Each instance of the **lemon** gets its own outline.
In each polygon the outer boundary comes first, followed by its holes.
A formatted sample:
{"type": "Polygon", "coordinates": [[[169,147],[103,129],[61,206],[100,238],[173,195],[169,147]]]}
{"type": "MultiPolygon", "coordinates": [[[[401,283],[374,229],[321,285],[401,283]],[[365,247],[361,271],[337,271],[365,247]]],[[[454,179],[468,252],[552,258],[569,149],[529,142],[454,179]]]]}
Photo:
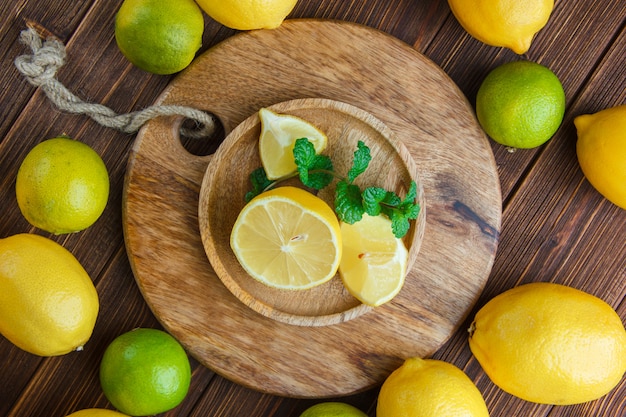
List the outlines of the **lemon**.
{"type": "Polygon", "coordinates": [[[20,166],[16,181],[16,196],[20,210],[30,224],[53,234],[71,233],[83,230],[95,223],[105,209],[109,193],[109,179],[106,167],[99,155],[86,144],[66,137],[57,137],[43,141],[30,150],[20,166]]]}
{"type": "Polygon", "coordinates": [[[596,399],[606,394],[618,384],[626,371],[626,331],[617,313],[603,300],[579,290],[563,285],[548,283],[532,283],[513,288],[495,297],[479,310],[470,329],[469,345],[474,355],[493,382],[508,393],[531,402],[560,405],[582,403],[596,399]]]}
{"type": "Polygon", "coordinates": [[[190,64],[201,46],[204,27],[204,18],[201,10],[193,0],[124,0],[115,18],[115,36],[118,47],[124,56],[134,65],[146,71],[157,74],[172,74],[180,71],[190,64]]]}
{"type": "Polygon", "coordinates": [[[40,356],[57,356],[81,349],[91,336],[98,315],[99,305],[97,292],[89,276],[75,257],[66,249],[54,241],[38,235],[28,234],[18,234],[0,240],[0,333],[21,349],[40,356]]]}
{"type": "Polygon", "coordinates": [[[219,23],[230,28],[240,30],[267,29],[273,29],[281,25],[283,21],[296,5],[297,0],[197,0],[197,2],[204,11],[213,19],[219,23]]]}
{"type": "Polygon", "coordinates": [[[546,67],[530,61],[517,61],[504,64],[491,71],[483,81],[478,91],[476,99],[476,109],[478,121],[489,136],[498,143],[514,148],[532,148],[542,145],[552,137],[561,125],[565,111],[565,95],[562,85],[556,75],[546,67]]]}
{"type": "Polygon", "coordinates": [[[488,411],[481,393],[471,380],[462,370],[451,364],[443,361],[431,359],[409,358],[385,380],[380,390],[376,413],[376,417],[440,417],[444,416],[475,417],[489,417],[488,411]]]}
{"type": "Polygon", "coordinates": [[[339,223],[332,208],[320,198],[304,190],[295,187],[285,186],[266,191],[250,201],[239,214],[231,233],[230,245],[239,262],[249,275],[266,285],[276,288],[298,290],[308,289],[328,281],[336,274],[342,254],[341,233],[339,223]]]}
{"type": "Polygon", "coordinates": [[[407,271],[408,251],[401,239],[395,237],[392,231],[390,219],[382,214],[378,216],[370,216],[365,213],[362,220],[352,224],[340,223],[343,246],[341,261],[339,267],[339,273],[344,285],[353,296],[365,304],[372,306],[378,306],[389,301],[399,293],[404,283],[407,271]]]}
{"type": "Polygon", "coordinates": [[[145,328],[138,328],[122,334],[113,340],[105,350],[100,366],[100,382],[105,395],[115,408],[132,416],[144,416],[158,414],[172,409],[179,405],[187,395],[190,384],[191,372],[189,360],[182,346],[169,334],[161,330],[145,328]]]}
{"type": "Polygon", "coordinates": [[[586,178],[602,195],[614,204],[626,210],[626,104],[619,106],[605,109],[597,113],[577,116],[574,121],[577,131],[578,138],[576,147],[579,164],[586,178]]]}
{"type": "Polygon", "coordinates": [[[541,30],[547,23],[554,7],[554,0],[447,0],[453,13],[461,25],[471,36],[488,45],[508,48],[518,54],[525,54],[530,47],[535,34],[541,30]]]}
{"type": "Polygon", "coordinates": [[[323,403],[319,403],[310,407],[303,412],[299,417],[367,417],[367,414],[348,404],[340,402],[325,402],[323,403]]]}
{"type": "Polygon", "coordinates": [[[86,409],[74,412],[66,417],[128,417],[128,416],[112,410],[104,409],[97,409],[94,408],[90,409],[86,409]]]}
{"type": "Polygon", "coordinates": [[[297,139],[306,138],[313,144],[315,151],[319,154],[326,148],[328,140],[326,135],[310,123],[295,116],[284,114],[277,114],[263,107],[259,112],[259,116],[261,123],[261,132],[259,140],[259,151],[262,164],[268,179],[273,180],[295,173],[297,169],[294,159],[293,150],[297,139]]]}

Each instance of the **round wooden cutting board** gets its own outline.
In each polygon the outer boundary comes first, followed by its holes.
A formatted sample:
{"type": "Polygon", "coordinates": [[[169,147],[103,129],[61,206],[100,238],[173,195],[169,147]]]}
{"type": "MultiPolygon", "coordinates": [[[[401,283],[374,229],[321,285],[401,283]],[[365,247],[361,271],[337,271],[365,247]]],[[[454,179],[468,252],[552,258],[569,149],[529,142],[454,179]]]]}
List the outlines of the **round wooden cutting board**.
{"type": "Polygon", "coordinates": [[[299,98],[325,98],[347,103],[371,113],[391,129],[412,155],[422,180],[426,205],[426,225],[419,254],[400,294],[390,302],[344,323],[307,328],[274,320],[252,310],[235,297],[217,277],[205,254],[198,225],[199,190],[211,156],[197,156],[186,151],[179,138],[180,118],[160,118],[147,123],[138,134],[129,162],[124,193],[124,228],[127,250],[136,281],[150,308],[166,330],[176,337],[193,357],[220,375],[249,388],[275,395],[318,398],[348,395],[380,384],[406,357],[431,355],[455,332],[471,310],[486,283],[495,257],[501,218],[501,197],[496,167],[488,140],[478,125],[472,109],[460,90],[438,66],[403,42],[384,33],[353,23],[305,19],[286,21],[278,29],[242,32],[206,51],[171,83],[156,104],[182,104],[208,111],[220,119],[227,134],[261,107],[299,98]]]}

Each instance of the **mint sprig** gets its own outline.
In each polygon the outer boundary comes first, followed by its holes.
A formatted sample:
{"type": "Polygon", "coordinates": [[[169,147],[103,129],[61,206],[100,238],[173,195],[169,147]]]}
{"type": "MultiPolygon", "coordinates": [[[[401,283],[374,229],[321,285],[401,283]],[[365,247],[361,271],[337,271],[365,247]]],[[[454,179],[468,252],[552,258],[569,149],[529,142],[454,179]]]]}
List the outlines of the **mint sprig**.
{"type": "Polygon", "coordinates": [[[253,190],[246,194],[246,201],[250,201],[254,197],[271,188],[281,181],[298,175],[300,180],[305,186],[318,190],[321,190],[330,184],[334,178],[339,178],[335,191],[335,211],[339,219],[346,223],[353,224],[361,220],[365,213],[372,216],[383,214],[391,219],[393,235],[400,239],[406,235],[410,227],[410,221],[418,217],[420,210],[419,204],[415,201],[417,197],[417,184],[412,180],[407,194],[403,200],[393,192],[379,187],[368,187],[363,190],[354,182],[358,176],[365,172],[368,167],[372,157],[369,149],[362,140],[357,143],[357,148],[353,156],[352,165],[345,178],[338,176],[334,171],[332,162],[327,155],[316,154],[313,144],[306,137],[296,140],[293,152],[298,173],[273,181],[268,180],[263,168],[258,168],[249,175],[253,190]]]}

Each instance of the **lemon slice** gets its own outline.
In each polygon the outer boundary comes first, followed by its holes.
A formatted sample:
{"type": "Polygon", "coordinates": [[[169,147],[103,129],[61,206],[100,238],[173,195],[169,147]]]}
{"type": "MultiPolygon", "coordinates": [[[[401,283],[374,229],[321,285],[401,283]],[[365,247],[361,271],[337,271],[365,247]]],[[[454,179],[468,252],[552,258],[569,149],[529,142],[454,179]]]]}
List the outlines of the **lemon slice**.
{"type": "Polygon", "coordinates": [[[339,223],[332,208],[320,198],[304,190],[293,187],[280,187],[261,194],[250,201],[239,214],[231,233],[230,244],[237,259],[250,276],[267,285],[275,288],[299,290],[311,288],[328,281],[335,275],[341,258],[342,242],[339,223]]]}
{"type": "Polygon", "coordinates": [[[260,159],[268,179],[273,180],[292,174],[297,170],[293,154],[293,149],[297,139],[306,138],[313,144],[316,153],[320,153],[326,148],[328,140],[326,135],[310,123],[295,116],[275,113],[268,109],[262,108],[258,111],[261,122],[261,132],[259,142],[260,159]]]}
{"type": "Polygon", "coordinates": [[[339,268],[339,273],[343,281],[344,285],[353,296],[365,304],[376,307],[389,301],[398,294],[404,283],[407,270],[408,256],[408,251],[401,239],[396,238],[393,234],[390,219],[384,215],[372,216],[364,214],[362,220],[353,224],[342,223],[340,227],[343,241],[343,253],[339,268]]]}

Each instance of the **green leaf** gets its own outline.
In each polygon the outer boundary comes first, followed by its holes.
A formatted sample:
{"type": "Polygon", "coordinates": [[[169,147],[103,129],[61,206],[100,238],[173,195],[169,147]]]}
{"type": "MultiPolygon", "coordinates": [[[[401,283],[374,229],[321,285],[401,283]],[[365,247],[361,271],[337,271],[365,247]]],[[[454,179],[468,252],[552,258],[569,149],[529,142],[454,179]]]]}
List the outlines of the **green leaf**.
{"type": "Polygon", "coordinates": [[[249,179],[252,185],[252,190],[245,194],[245,201],[248,202],[271,186],[273,182],[267,178],[265,171],[262,167],[255,169],[249,176],[249,179]]]}
{"type": "Polygon", "coordinates": [[[300,179],[304,185],[315,189],[320,190],[330,184],[333,179],[333,164],[329,157],[325,155],[316,154],[313,144],[306,138],[301,138],[296,140],[293,152],[295,161],[300,179]]]}
{"type": "Polygon", "coordinates": [[[371,156],[370,149],[366,146],[364,142],[358,141],[357,145],[357,149],[354,153],[352,166],[349,171],[347,175],[347,179],[348,183],[352,183],[355,179],[367,169],[371,160],[371,156]]]}
{"type": "Polygon", "coordinates": [[[337,183],[335,194],[335,211],[341,221],[349,224],[353,224],[362,219],[363,214],[365,211],[362,202],[361,191],[359,187],[353,184],[349,184],[345,181],[341,181],[337,183]]]}

